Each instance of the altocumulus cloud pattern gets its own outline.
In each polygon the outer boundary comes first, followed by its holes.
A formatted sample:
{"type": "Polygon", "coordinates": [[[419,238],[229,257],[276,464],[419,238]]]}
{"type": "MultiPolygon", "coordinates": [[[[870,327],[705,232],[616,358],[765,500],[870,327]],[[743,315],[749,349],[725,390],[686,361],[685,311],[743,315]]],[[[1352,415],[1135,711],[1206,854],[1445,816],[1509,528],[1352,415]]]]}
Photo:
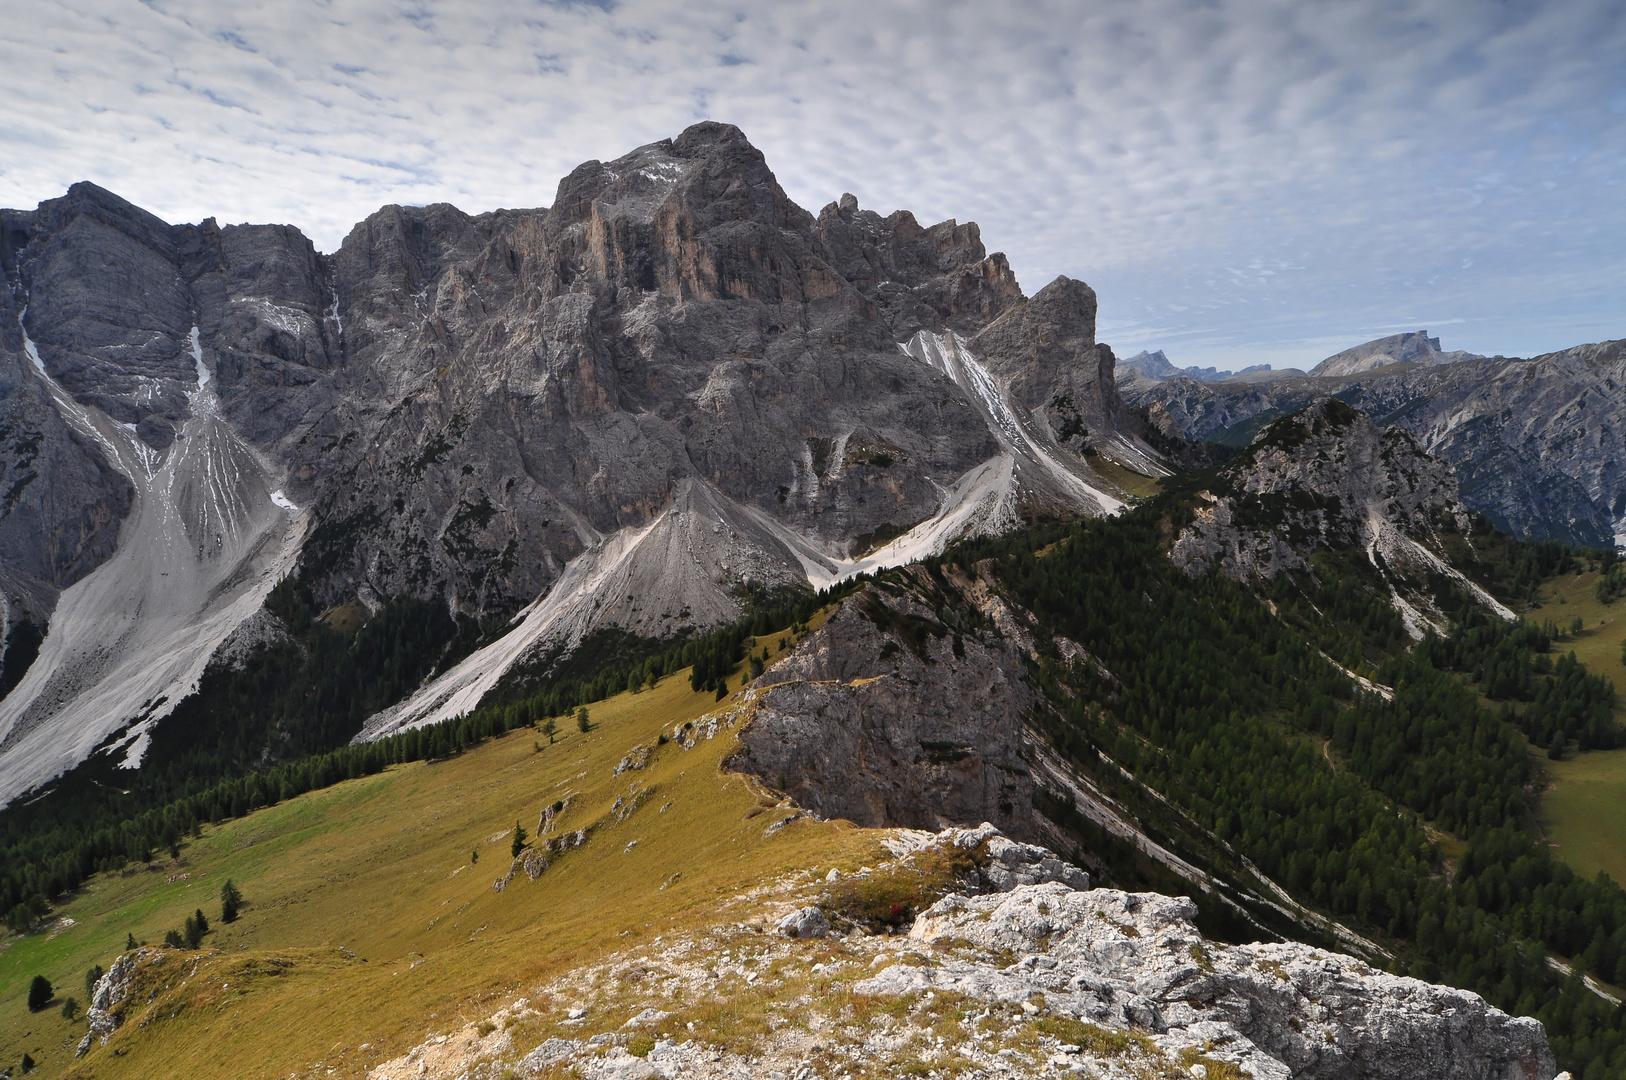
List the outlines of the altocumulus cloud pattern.
{"type": "Polygon", "coordinates": [[[1458,349],[1527,353],[1624,333],[1617,300],[1626,281],[1626,16],[1618,3],[1329,2],[1315,4],[1104,0],[1100,2],[731,4],[727,3],[313,0],[230,6],[194,0],[5,0],[0,25],[0,205],[31,206],[89,178],[172,220],[283,221],[299,225],[331,251],[351,224],[384,203],[451,201],[470,211],[550,203],[557,179],[581,161],[672,135],[700,117],[736,122],[761,147],[792,197],[813,210],[848,189],[881,212],[909,206],[924,220],[975,218],[1031,290],[1060,272],[1087,279],[1103,293],[1103,336],[1122,348],[1165,347],[1178,363],[1305,363],[1369,336],[1427,325],[1458,349]]]}

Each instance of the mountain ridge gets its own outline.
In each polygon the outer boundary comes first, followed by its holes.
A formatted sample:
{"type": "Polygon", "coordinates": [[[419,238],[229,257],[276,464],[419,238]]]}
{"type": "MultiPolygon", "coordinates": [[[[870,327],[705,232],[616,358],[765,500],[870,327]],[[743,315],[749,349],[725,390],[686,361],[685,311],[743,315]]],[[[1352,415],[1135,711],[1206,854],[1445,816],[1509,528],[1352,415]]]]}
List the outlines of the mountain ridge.
{"type": "MultiPolygon", "coordinates": [[[[1064,277],[1025,298],[1001,255],[987,255],[975,224],[920,225],[903,210],[883,219],[845,196],[815,215],[793,204],[740,130],[708,121],[610,162],[586,162],[560,181],[552,207],[468,215],[448,205],[381,208],[324,256],[290,226],[170,225],[87,183],[33,211],[0,211],[6,291],[5,368],[37,405],[0,478],[17,496],[0,516],[0,576],[9,632],[26,621],[45,638],[30,675],[0,705],[0,797],[11,798],[47,777],[36,769],[8,780],[10,749],[61,712],[36,686],[97,682],[88,660],[67,660],[51,629],[60,594],[97,594],[113,553],[176,545],[132,526],[164,500],[117,479],[191,454],[204,401],[221,436],[242,442],[242,461],[216,474],[217,494],[163,520],[190,537],[211,532],[204,508],[227,502],[244,471],[263,474],[256,505],[301,527],[294,581],[316,613],[355,601],[374,611],[394,596],[441,597],[465,638],[489,646],[579,566],[696,498],[732,524],[734,555],[670,577],[650,569],[692,542],[644,556],[634,596],[564,620],[546,644],[567,646],[604,626],[658,636],[722,625],[742,612],[741,590],[820,586],[854,571],[919,557],[969,531],[1010,527],[1022,512],[1099,513],[1123,506],[1124,492],[1091,464],[1093,453],[1150,473],[1164,468],[1143,420],[1117,398],[1111,350],[1095,342],[1095,293],[1064,277]],[[967,358],[950,373],[907,347],[917,334],[956,335],[967,358]],[[77,558],[41,564],[36,537],[70,531],[86,539],[77,558]],[[82,413],[75,435],[50,426],[48,412],[82,413]]],[[[195,642],[180,681],[145,690],[108,688],[92,721],[74,721],[73,758],[162,714],[191,690],[214,648],[251,612],[241,611],[195,642]]],[[[76,645],[143,669],[140,649],[89,633],[76,645]]]]}

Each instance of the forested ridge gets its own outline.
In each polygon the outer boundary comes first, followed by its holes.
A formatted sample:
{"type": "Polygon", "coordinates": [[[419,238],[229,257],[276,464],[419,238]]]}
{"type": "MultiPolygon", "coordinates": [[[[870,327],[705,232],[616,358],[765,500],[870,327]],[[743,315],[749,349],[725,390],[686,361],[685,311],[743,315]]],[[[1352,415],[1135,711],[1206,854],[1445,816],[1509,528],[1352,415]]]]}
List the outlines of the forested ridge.
{"type": "MultiPolygon", "coordinates": [[[[1560,1062],[1584,1079],[1626,1076],[1626,1014],[1549,965],[1549,954],[1567,956],[1604,981],[1626,981],[1626,893],[1604,874],[1592,881],[1577,875],[1529,837],[1536,766],[1519,731],[1562,730],[1582,745],[1615,746],[1622,734],[1607,714],[1615,690],[1564,656],[1550,662],[1551,629],[1487,619],[1477,606],[1460,597],[1448,634],[1398,652],[1385,593],[1358,587],[1347,559],[1318,561],[1318,575],[1284,576],[1258,594],[1215,573],[1190,580],[1161,555],[1170,524],[1155,505],[1121,519],[1051,527],[965,545],[949,557],[985,566],[1044,627],[1082,645],[1112,674],[1110,680],[1052,654],[1040,663],[1054,740],[1086,771],[1103,773],[1101,755],[1124,767],[1305,902],[1380,942],[1396,971],[1473,989],[1501,1008],[1541,1018],[1560,1062]],[[1394,698],[1361,691],[1320,654],[1356,661],[1388,654],[1372,673],[1394,698]],[[1270,612],[1271,595],[1336,613],[1318,622],[1270,612]],[[1473,683],[1490,697],[1523,698],[1529,708],[1498,714],[1480,704],[1473,683]],[[1453,833],[1467,843],[1455,866],[1441,854],[1438,833],[1453,833]]],[[[1532,566],[1558,572],[1568,556],[1549,546],[1508,544],[1479,572],[1531,596],[1532,566]]]]}

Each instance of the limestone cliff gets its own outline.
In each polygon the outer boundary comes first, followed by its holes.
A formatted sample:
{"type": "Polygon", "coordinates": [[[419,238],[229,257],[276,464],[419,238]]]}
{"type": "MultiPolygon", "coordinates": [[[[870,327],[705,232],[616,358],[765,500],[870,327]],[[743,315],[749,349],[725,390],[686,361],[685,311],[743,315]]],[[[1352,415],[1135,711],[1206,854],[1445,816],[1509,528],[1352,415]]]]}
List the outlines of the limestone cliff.
{"type": "Polygon", "coordinates": [[[820,586],[861,569],[907,562],[964,535],[1010,528],[1026,510],[1090,514],[1116,511],[1124,494],[1085,453],[1106,445],[1154,472],[1158,461],[1118,399],[1108,352],[1096,347],[1094,293],[1064,278],[1028,301],[1002,255],[987,253],[974,223],[922,226],[903,210],[883,219],[846,196],[816,217],[789,200],[761,154],[731,125],[704,123],[608,162],[587,161],[560,182],[551,207],[469,215],[449,205],[381,208],[327,255],[291,226],[172,225],[89,183],[31,210],[0,213],[0,630],[26,626],[0,678],[19,687],[0,706],[0,803],[60,769],[61,760],[10,781],[6,759],[24,738],[78,709],[63,760],[73,761],[122,728],[154,720],[192,690],[212,651],[290,568],[316,607],[433,595],[495,646],[388,724],[420,723],[466,707],[529,648],[558,649],[603,626],[656,636],[734,619],[749,591],[820,586]],[[903,346],[922,333],[966,341],[989,329],[986,358],[957,344],[960,367],[996,388],[986,395],[903,346]],[[149,615],[171,599],[194,604],[193,625],[149,615]],[[156,681],[149,642],[175,660],[156,681]],[[523,611],[523,635],[502,640],[523,611]]]}
{"type": "Polygon", "coordinates": [[[1033,835],[1033,783],[1023,756],[1025,712],[1035,702],[1015,643],[941,605],[936,612],[915,595],[871,585],[843,602],[824,624],[756,682],[760,693],[749,707],[732,767],[754,773],[825,818],[845,818],[862,825],[928,828],[990,820],[1016,835],[1033,835]]]}

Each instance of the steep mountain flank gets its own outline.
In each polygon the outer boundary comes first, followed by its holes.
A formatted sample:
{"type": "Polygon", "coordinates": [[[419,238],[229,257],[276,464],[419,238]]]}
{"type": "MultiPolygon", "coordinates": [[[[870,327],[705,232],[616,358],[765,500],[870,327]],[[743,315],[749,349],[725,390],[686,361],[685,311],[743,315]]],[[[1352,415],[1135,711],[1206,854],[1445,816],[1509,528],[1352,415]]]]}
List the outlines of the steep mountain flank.
{"type": "Polygon", "coordinates": [[[1626,482],[1620,449],[1626,442],[1626,343],[1610,340],[1526,359],[1460,357],[1457,353],[1439,353],[1425,366],[1363,370],[1357,374],[1263,381],[1204,383],[1188,378],[1120,383],[1129,404],[1147,408],[1152,425],[1167,434],[1240,446],[1271,421],[1328,395],[1365,410],[1381,424],[1397,424],[1416,436],[1425,450],[1454,467],[1464,503],[1514,535],[1591,546],[1626,543],[1626,482]]]}
{"type": "Polygon", "coordinates": [[[1506,618],[1513,614],[1452,567],[1441,534],[1463,534],[1471,526],[1468,512],[1457,499],[1456,481],[1448,466],[1424,453],[1417,440],[1398,426],[1380,430],[1367,415],[1336,399],[1324,399],[1269,426],[1245,452],[1222,468],[1172,545],[1170,558],[1194,577],[1216,567],[1235,580],[1269,579],[1286,570],[1309,570],[1316,549],[1358,549],[1385,578],[1411,632],[1420,636],[1424,626],[1444,627],[1429,580],[1442,577],[1506,618]]]}
{"type": "Polygon", "coordinates": [[[0,707],[0,799],[11,797],[140,719],[156,719],[192,690],[211,653],[297,558],[296,589],[314,613],[355,601],[371,612],[396,595],[441,599],[463,628],[460,640],[495,644],[379,728],[424,722],[468,707],[530,649],[567,647],[601,627],[656,637],[733,620],[748,593],[826,585],[848,574],[929,554],[960,536],[1010,528],[1024,511],[1095,514],[1119,509],[1124,493],[1090,463],[1095,452],[1155,474],[1162,466],[1117,396],[1110,351],[1094,342],[1095,294],[1064,278],[1026,300],[1002,255],[987,255],[975,224],[922,227],[905,211],[883,219],[846,196],[816,217],[789,201],[760,154],[735,127],[706,123],[610,162],[587,162],[562,180],[551,208],[469,215],[451,206],[384,207],[325,256],[291,226],[169,225],[89,183],[32,211],[0,211],[0,262],[6,274],[0,362],[0,581],[6,629],[25,626],[3,676],[8,685],[33,672],[0,707]],[[75,733],[61,762],[11,781],[7,764],[19,737],[60,717],[75,733]],[[119,613],[151,610],[132,585],[160,549],[194,554],[155,573],[175,608],[162,630],[119,613]],[[910,343],[925,334],[957,353],[953,372],[910,343]],[[176,654],[163,678],[148,678],[150,642],[176,654]]]}

